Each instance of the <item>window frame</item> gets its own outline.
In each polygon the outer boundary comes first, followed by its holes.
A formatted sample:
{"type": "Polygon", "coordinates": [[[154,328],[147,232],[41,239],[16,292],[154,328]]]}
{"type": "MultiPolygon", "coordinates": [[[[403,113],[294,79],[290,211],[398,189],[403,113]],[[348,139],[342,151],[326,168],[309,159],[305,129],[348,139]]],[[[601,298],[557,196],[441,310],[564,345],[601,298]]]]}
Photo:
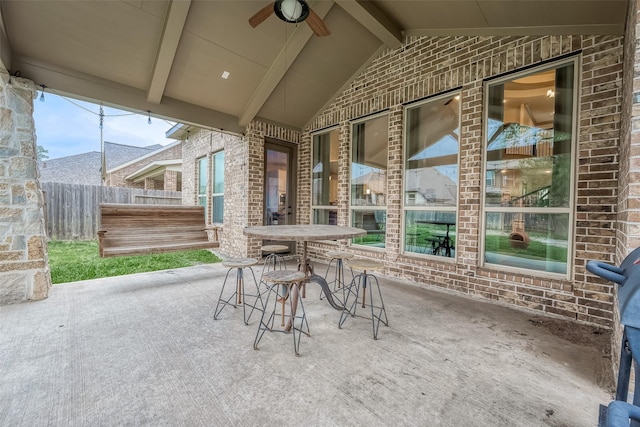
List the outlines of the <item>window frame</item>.
{"type": "MultiPolygon", "coordinates": [[[[318,205],[314,204],[314,170],[313,172],[314,150],[315,138],[322,135],[329,134],[333,132],[337,132],[338,138],[338,184],[340,181],[340,143],[339,139],[340,135],[340,130],[339,126],[334,126],[310,133],[311,139],[311,150],[310,157],[311,165],[310,172],[311,192],[310,215],[309,220],[310,224],[316,224],[315,220],[315,212],[319,210],[328,211],[336,211],[336,216],[337,218],[339,213],[338,205],[339,203],[339,194],[337,199],[338,203],[337,205],[318,205]]],[[[338,217],[337,219],[337,223],[339,221],[338,217]]]]}
{"type": "Polygon", "coordinates": [[[207,187],[208,189],[209,169],[209,155],[205,155],[200,157],[196,158],[196,164],[197,190],[195,195],[196,197],[196,205],[200,206],[204,206],[205,214],[205,220],[208,220],[209,202],[208,194],[207,187]],[[201,188],[202,168],[202,161],[205,161],[207,170],[204,176],[207,178],[207,182],[205,184],[205,188],[204,193],[200,193],[201,188]],[[199,202],[204,199],[204,205],[199,202]]]}
{"type": "Polygon", "coordinates": [[[354,242],[354,238],[349,240],[349,244],[358,248],[377,251],[382,251],[386,250],[386,236],[387,232],[386,221],[386,216],[388,209],[388,181],[389,159],[389,124],[390,112],[386,110],[355,119],[349,120],[349,153],[348,158],[349,162],[348,177],[349,186],[348,201],[348,222],[349,226],[353,226],[353,213],[357,211],[365,211],[369,210],[378,211],[383,211],[385,216],[385,227],[383,235],[384,239],[384,245],[380,247],[357,243],[354,242]],[[354,127],[359,124],[367,122],[382,117],[387,117],[387,150],[385,178],[385,206],[363,206],[353,205],[351,184],[353,169],[353,143],[354,127]]]}
{"type": "Polygon", "coordinates": [[[406,250],[407,243],[406,240],[406,225],[407,212],[423,211],[430,212],[453,212],[456,219],[456,242],[457,240],[457,227],[459,218],[461,161],[460,148],[461,142],[463,137],[462,132],[462,89],[456,89],[434,95],[422,100],[406,104],[403,109],[403,157],[402,168],[403,174],[401,194],[401,253],[408,256],[423,257],[448,262],[455,262],[457,258],[458,252],[454,250],[454,256],[448,257],[434,254],[415,252],[406,250]],[[458,126],[458,130],[457,171],[456,201],[454,206],[411,206],[406,203],[406,195],[407,149],[408,127],[409,123],[407,119],[409,110],[448,98],[454,98],[459,96],[458,126]]]}
{"type": "Polygon", "coordinates": [[[212,224],[222,224],[224,221],[224,198],[225,176],[225,165],[226,157],[223,149],[218,151],[210,154],[211,169],[210,167],[211,173],[211,220],[212,224]],[[215,173],[216,173],[215,158],[218,156],[222,156],[223,171],[222,172],[222,192],[217,194],[215,191],[216,184],[215,173]],[[214,218],[216,203],[216,198],[219,198],[222,197],[222,221],[218,222],[215,221],[214,218]]]}
{"type": "Polygon", "coordinates": [[[479,227],[479,266],[486,269],[558,279],[572,280],[574,275],[575,255],[576,246],[575,241],[575,223],[577,203],[577,192],[576,188],[578,181],[576,174],[579,154],[579,136],[581,75],[582,63],[580,55],[570,57],[530,67],[485,80],[483,86],[483,109],[482,138],[481,193],[479,227]],[[486,206],[486,195],[487,149],[486,140],[488,132],[488,112],[489,88],[494,85],[501,84],[521,78],[550,70],[555,70],[569,64],[573,65],[573,85],[571,136],[570,181],[568,185],[569,195],[569,207],[530,207],[486,206]],[[568,214],[567,254],[566,273],[558,273],[547,271],[486,262],[486,241],[487,213],[511,213],[536,214],[547,214],[551,215],[568,214]]]}

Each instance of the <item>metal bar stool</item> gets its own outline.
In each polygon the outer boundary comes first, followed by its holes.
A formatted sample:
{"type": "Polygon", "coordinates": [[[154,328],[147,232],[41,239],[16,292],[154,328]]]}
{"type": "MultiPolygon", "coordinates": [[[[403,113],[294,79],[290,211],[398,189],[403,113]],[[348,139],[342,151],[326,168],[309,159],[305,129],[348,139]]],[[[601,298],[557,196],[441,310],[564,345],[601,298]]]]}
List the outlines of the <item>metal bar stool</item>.
{"type": "Polygon", "coordinates": [[[299,355],[300,338],[303,333],[310,337],[310,333],[300,289],[301,284],[306,280],[306,276],[304,272],[291,270],[273,270],[264,273],[263,279],[270,284],[262,315],[254,342],[254,349],[258,350],[258,345],[264,334],[268,330],[272,332],[282,332],[287,333],[291,332],[293,336],[295,354],[299,355]],[[279,329],[274,329],[275,317],[280,315],[281,322],[279,329]],[[286,313],[286,301],[289,300],[289,314],[286,313]],[[273,302],[273,309],[268,313],[270,300],[273,302]]]}
{"type": "Polygon", "coordinates": [[[214,313],[214,319],[217,320],[219,315],[226,306],[230,305],[236,308],[241,304],[243,307],[243,311],[244,323],[247,325],[253,312],[256,309],[264,312],[264,307],[258,283],[251,267],[257,264],[257,260],[253,258],[233,258],[222,261],[222,265],[228,268],[228,269],[217,303],[214,313]],[[249,269],[253,278],[256,289],[256,294],[246,294],[245,289],[244,270],[249,269]],[[233,269],[236,269],[236,283],[233,291],[228,297],[224,298],[224,293],[228,277],[233,269]],[[246,302],[246,296],[255,297],[253,305],[246,302]],[[247,306],[252,307],[247,317],[247,306]]]}
{"type": "Polygon", "coordinates": [[[286,261],[282,255],[289,252],[290,250],[288,246],[284,245],[279,245],[275,244],[273,245],[265,245],[261,247],[261,252],[264,257],[263,273],[272,269],[274,270],[279,269],[286,269],[286,261]]]}
{"type": "MultiPolygon", "coordinates": [[[[345,289],[348,284],[345,280],[344,268],[344,264],[343,260],[348,260],[352,259],[354,255],[348,252],[340,251],[332,251],[325,254],[330,260],[325,275],[325,279],[329,285],[333,283],[333,295],[337,296],[338,291],[342,291],[342,296],[341,301],[344,305],[346,297],[345,289]],[[328,278],[331,267],[335,260],[335,271],[332,279],[328,281],[328,278]]],[[[354,277],[353,270],[349,268],[351,272],[351,282],[354,277]]],[[[321,289],[320,295],[320,299],[323,300],[323,292],[321,289]]]]}
{"type": "Polygon", "coordinates": [[[338,327],[341,328],[349,315],[353,317],[356,315],[356,311],[360,289],[362,289],[362,308],[366,308],[366,296],[367,284],[376,285],[379,301],[374,301],[374,292],[371,288],[369,294],[373,332],[373,338],[377,341],[378,330],[380,322],[388,327],[388,320],[378,280],[374,274],[368,273],[371,270],[379,270],[383,268],[383,264],[377,261],[366,259],[354,259],[347,261],[347,265],[351,268],[362,270],[363,272],[357,275],[346,290],[346,296],[338,327]],[[353,302],[349,306],[349,301],[353,296],[353,302]]]}

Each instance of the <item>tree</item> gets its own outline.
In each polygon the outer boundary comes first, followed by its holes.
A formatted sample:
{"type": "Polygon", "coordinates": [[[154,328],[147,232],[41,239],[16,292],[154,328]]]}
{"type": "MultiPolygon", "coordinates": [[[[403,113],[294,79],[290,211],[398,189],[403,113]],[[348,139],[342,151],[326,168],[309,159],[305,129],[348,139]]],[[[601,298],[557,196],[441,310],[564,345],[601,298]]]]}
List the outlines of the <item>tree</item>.
{"type": "Polygon", "coordinates": [[[36,154],[37,156],[37,160],[40,161],[45,160],[49,158],[48,151],[47,149],[40,145],[37,145],[37,150],[36,154]]]}

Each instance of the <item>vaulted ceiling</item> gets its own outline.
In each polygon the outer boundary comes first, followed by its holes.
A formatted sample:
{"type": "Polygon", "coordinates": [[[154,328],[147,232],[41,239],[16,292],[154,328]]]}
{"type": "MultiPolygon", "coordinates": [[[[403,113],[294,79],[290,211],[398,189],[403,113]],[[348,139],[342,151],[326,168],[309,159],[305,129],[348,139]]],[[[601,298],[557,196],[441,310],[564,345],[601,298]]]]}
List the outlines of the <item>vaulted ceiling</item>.
{"type": "Polygon", "coordinates": [[[587,34],[623,35],[628,0],[374,0],[318,0],[309,2],[310,6],[324,21],[331,34],[324,37],[316,37],[307,25],[286,23],[272,15],[254,29],[248,24],[249,18],[271,2],[235,0],[126,0],[114,1],[0,0],[0,70],[28,78],[62,94],[163,117],[187,123],[241,133],[249,122],[255,118],[302,130],[383,49],[398,47],[406,36],[587,34]],[[227,79],[221,78],[224,71],[230,73],[227,79]]]}

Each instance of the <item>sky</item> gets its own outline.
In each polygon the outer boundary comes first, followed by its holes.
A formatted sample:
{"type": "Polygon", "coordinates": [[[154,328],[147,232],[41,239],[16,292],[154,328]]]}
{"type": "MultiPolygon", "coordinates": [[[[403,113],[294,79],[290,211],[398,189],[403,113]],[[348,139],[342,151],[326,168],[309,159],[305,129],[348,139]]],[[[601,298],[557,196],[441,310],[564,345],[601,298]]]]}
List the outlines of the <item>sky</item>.
{"type": "MultiPolygon", "coordinates": [[[[99,153],[101,149],[100,136],[100,130],[99,105],[60,96],[45,91],[45,100],[41,103],[39,91],[38,97],[34,102],[34,116],[37,140],[37,144],[48,150],[47,156],[51,159],[94,151],[99,153]]],[[[105,142],[110,142],[141,147],[158,144],[166,145],[175,141],[165,138],[165,132],[176,124],[162,119],[151,117],[151,124],[148,124],[148,114],[134,114],[104,106],[103,137],[105,142]]]]}

